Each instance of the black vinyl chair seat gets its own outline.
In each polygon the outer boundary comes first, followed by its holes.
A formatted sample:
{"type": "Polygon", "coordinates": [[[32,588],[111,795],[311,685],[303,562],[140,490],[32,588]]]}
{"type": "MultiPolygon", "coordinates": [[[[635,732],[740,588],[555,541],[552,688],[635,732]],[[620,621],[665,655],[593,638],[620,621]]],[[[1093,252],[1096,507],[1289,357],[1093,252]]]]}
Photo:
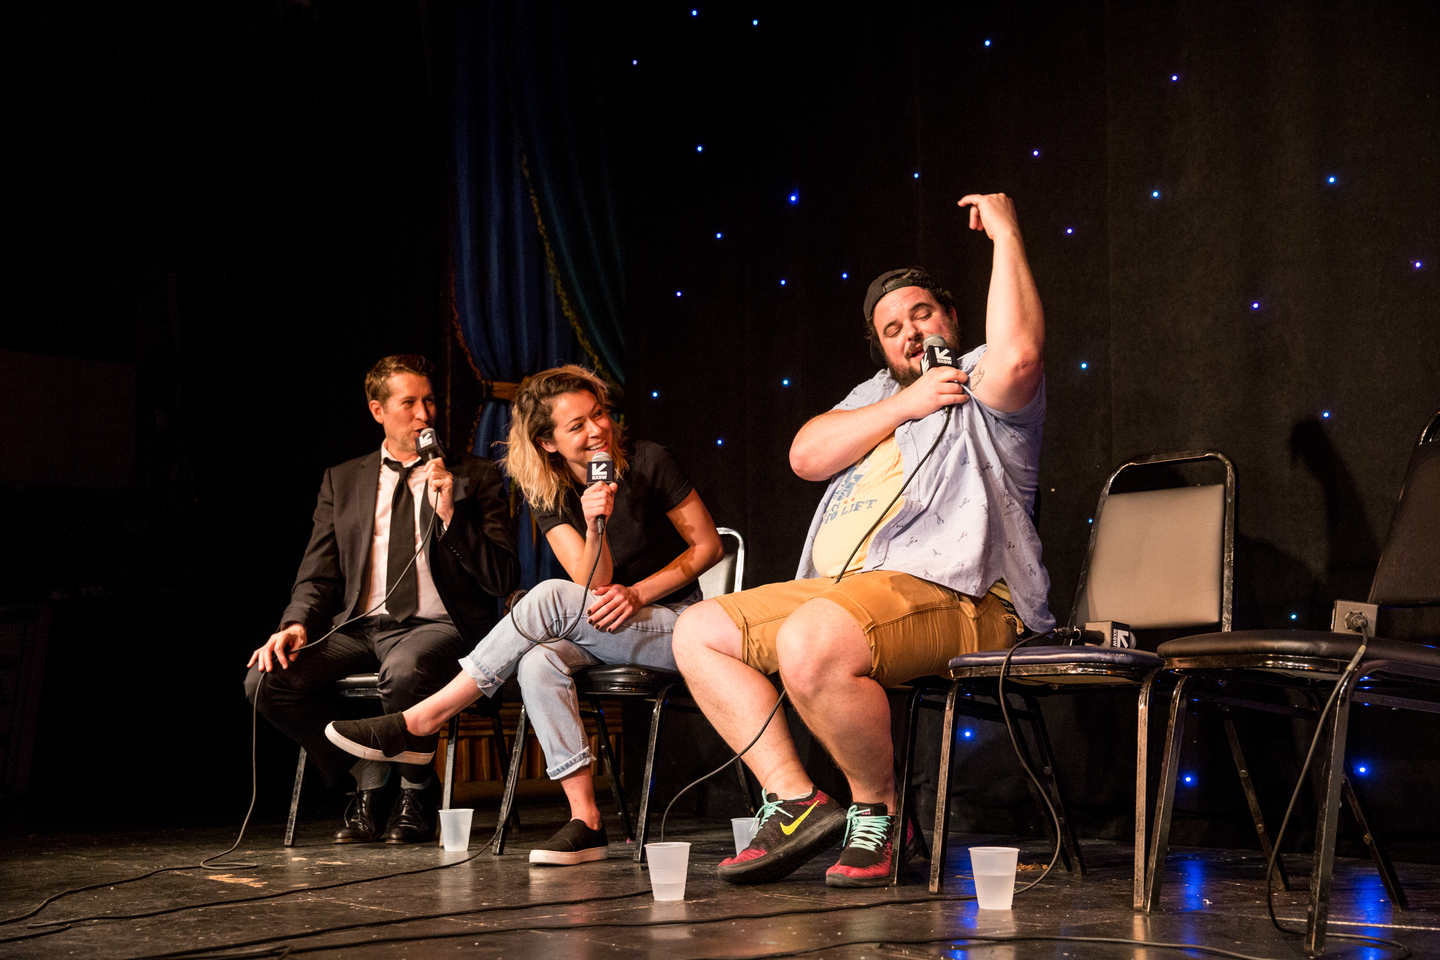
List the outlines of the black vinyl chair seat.
{"type": "Polygon", "coordinates": [[[575,679],[581,692],[592,695],[618,697],[630,696],[643,697],[653,697],[668,685],[683,683],[683,678],[679,672],[637,664],[600,664],[586,667],[576,672],[575,679]]]}
{"type": "MultiPolygon", "coordinates": [[[[1161,665],[1161,657],[1156,653],[1144,650],[1082,645],[1026,646],[1014,651],[1006,671],[1007,676],[1034,683],[1133,683],[1161,665]],[[1127,670],[1134,672],[1129,676],[1124,675],[1127,670]]],[[[955,657],[949,662],[950,676],[955,679],[998,676],[1008,650],[980,651],[955,657]]]]}
{"type": "MultiPolygon", "coordinates": [[[[1337,671],[1350,661],[1363,638],[1355,634],[1308,630],[1244,630],[1184,637],[1161,644],[1157,651],[1171,669],[1204,669],[1206,657],[1226,656],[1225,667],[1235,667],[1233,657],[1249,655],[1274,658],[1279,670],[1289,661],[1333,661],[1338,664],[1337,671]]],[[[1368,639],[1368,648],[1361,662],[1367,666],[1377,661],[1393,661],[1407,672],[1433,670],[1434,674],[1420,673],[1440,678],[1440,648],[1403,640],[1377,638],[1368,639]]],[[[1295,668],[1312,669],[1317,667],[1296,663],[1295,668]]]]}

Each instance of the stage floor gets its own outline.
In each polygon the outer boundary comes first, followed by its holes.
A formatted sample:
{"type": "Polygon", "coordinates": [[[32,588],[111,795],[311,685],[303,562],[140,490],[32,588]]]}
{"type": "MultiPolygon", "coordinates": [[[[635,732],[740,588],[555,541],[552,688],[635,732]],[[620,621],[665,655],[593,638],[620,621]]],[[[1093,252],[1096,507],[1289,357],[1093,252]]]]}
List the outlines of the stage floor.
{"type": "MultiPolygon", "coordinates": [[[[33,918],[0,927],[0,940],[43,932],[31,923],[104,915],[116,919],[80,921],[59,932],[0,944],[2,957],[130,958],[168,956],[306,956],[371,960],[465,956],[569,960],[618,957],[682,958],[975,956],[993,960],[1020,958],[1157,958],[1205,955],[1131,945],[1025,939],[1010,943],[963,939],[976,936],[1011,938],[1059,935],[1192,943],[1253,957],[1303,958],[1300,940],[1277,933],[1266,917],[1259,856],[1256,852],[1176,849],[1169,860],[1162,911],[1148,918],[1132,911],[1130,847],[1100,840],[1083,843],[1089,874],[1076,880],[1058,867],[1039,887],[1016,897],[1012,911],[978,911],[974,901],[946,898],[972,894],[965,847],[1008,838],[953,836],[944,896],[927,895],[924,864],[911,864],[899,888],[831,890],[822,881],[833,854],[824,854],[784,881],[760,887],[731,887],[714,877],[714,864],[733,851],[728,823],[674,820],[669,837],[694,843],[685,901],[654,903],[644,869],[633,864],[626,843],[612,843],[610,860],[572,867],[530,867],[525,853],[560,824],[559,807],[526,807],[526,828],[499,858],[479,849],[493,830],[493,810],[480,810],[469,853],[447,853],[435,846],[332,845],[329,824],[303,824],[296,848],[284,849],[279,825],[253,826],[238,852],[227,859],[260,864],[255,870],[226,867],[185,870],[65,897],[33,918]],[[304,888],[454,863],[448,869],[321,890],[304,888]],[[274,898],[198,908],[197,903],[274,898]]],[[[234,836],[219,830],[177,829],[161,832],[11,836],[5,842],[0,908],[6,918],[22,914],[60,890],[131,877],[160,866],[192,864],[228,847],[234,836]]],[[[1413,909],[1393,910],[1369,861],[1337,860],[1330,930],[1399,939],[1419,957],[1440,956],[1440,865],[1397,865],[1413,909]]],[[[1295,927],[1304,925],[1308,857],[1289,856],[1295,892],[1276,892],[1277,913],[1295,927]]],[[[1330,939],[1326,958],[1393,957],[1397,952],[1330,939]]],[[[1043,840],[1019,840],[1022,864],[1044,864],[1050,852],[1043,840]]]]}

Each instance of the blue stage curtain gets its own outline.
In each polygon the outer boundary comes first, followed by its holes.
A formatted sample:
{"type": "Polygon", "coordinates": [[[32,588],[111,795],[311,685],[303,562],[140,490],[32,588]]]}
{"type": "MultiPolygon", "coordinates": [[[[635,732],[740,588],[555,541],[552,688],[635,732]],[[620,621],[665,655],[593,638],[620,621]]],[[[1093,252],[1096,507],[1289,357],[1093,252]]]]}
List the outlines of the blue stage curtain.
{"type": "MultiPolygon", "coordinates": [[[[485,380],[514,382],[545,368],[575,361],[593,368],[619,387],[623,346],[619,314],[623,291],[620,249],[605,161],[599,56],[592,39],[598,34],[585,5],[529,4],[513,0],[457,4],[454,61],[454,150],[455,208],[453,266],[454,324],[474,368],[485,380]]],[[[519,517],[523,585],[564,574],[523,508],[519,517]]],[[[508,422],[508,404],[490,400],[478,418],[473,448],[477,454],[499,458],[508,422]]]]}

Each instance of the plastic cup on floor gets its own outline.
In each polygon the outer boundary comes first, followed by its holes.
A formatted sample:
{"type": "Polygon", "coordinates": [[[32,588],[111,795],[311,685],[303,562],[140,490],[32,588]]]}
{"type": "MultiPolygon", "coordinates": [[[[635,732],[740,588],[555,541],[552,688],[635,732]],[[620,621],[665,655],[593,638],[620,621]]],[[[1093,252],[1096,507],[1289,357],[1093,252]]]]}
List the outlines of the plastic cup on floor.
{"type": "Polygon", "coordinates": [[[473,813],[473,808],[453,808],[439,811],[441,840],[445,851],[464,851],[468,849],[470,838],[473,813]]]}
{"type": "Polygon", "coordinates": [[[1019,849],[1012,847],[969,847],[972,871],[979,909],[1011,910],[1015,883],[1019,849]]]}
{"type": "Polygon", "coordinates": [[[737,856],[747,848],[756,833],[755,817],[731,818],[732,829],[737,856]]]}
{"type": "Polygon", "coordinates": [[[683,900],[688,868],[688,861],[691,844],[687,842],[646,843],[645,848],[653,894],[656,901],[672,901],[683,900]]]}

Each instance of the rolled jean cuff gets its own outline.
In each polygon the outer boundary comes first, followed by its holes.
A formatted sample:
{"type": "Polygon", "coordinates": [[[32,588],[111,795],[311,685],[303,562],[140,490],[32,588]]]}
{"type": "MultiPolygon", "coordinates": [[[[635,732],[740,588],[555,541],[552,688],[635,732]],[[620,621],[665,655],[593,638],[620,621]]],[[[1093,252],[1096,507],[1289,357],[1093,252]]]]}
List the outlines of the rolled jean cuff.
{"type": "Polygon", "coordinates": [[[546,772],[548,777],[553,780],[557,780],[579,769],[583,765],[592,764],[594,759],[588,745],[578,753],[558,765],[547,768],[546,772]]]}
{"type": "Polygon", "coordinates": [[[461,668],[475,683],[486,696],[493,696],[505,682],[483,665],[474,660],[472,656],[467,656],[458,661],[461,668]]]}

